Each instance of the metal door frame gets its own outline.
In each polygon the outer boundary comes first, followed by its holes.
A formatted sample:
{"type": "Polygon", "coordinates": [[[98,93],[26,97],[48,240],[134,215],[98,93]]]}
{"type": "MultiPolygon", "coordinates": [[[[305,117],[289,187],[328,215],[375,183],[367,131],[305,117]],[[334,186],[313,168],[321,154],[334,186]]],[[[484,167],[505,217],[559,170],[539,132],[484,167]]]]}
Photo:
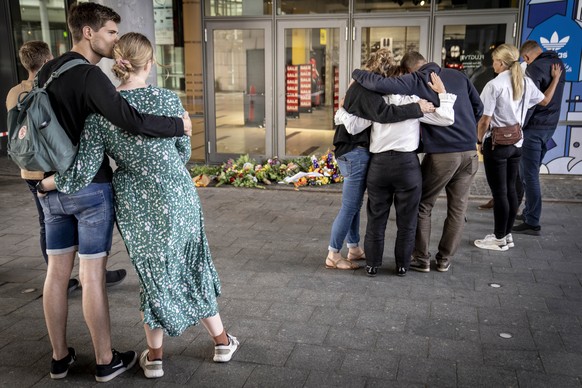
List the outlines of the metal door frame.
{"type": "Polygon", "coordinates": [[[223,162],[230,158],[238,158],[241,154],[222,153],[218,153],[216,149],[217,136],[216,135],[216,105],[215,98],[214,49],[213,32],[216,30],[264,30],[265,64],[265,150],[265,155],[258,155],[250,154],[251,157],[262,160],[268,155],[272,155],[273,151],[273,127],[272,129],[273,118],[272,114],[273,110],[268,105],[269,101],[273,101],[273,68],[272,53],[273,49],[272,44],[272,22],[261,20],[259,21],[207,21],[205,24],[204,36],[206,49],[206,69],[204,78],[205,86],[205,129],[207,142],[206,149],[207,161],[210,163],[216,163],[223,162]]]}

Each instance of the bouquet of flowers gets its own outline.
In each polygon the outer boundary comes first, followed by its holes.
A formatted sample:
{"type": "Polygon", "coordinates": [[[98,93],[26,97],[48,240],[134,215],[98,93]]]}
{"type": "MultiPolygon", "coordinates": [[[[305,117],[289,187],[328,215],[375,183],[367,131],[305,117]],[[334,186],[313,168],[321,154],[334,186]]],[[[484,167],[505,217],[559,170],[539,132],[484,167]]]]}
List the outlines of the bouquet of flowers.
{"type": "Polygon", "coordinates": [[[343,182],[343,178],[339,173],[337,163],[332,152],[328,152],[319,158],[314,156],[297,158],[285,161],[275,157],[269,159],[262,164],[258,163],[248,155],[242,155],[236,160],[230,159],[220,167],[208,167],[196,166],[190,170],[197,185],[202,186],[201,180],[195,177],[206,171],[213,172],[218,186],[225,184],[230,184],[237,187],[254,187],[261,188],[274,182],[280,182],[293,183],[296,188],[308,185],[320,185],[343,182]]]}

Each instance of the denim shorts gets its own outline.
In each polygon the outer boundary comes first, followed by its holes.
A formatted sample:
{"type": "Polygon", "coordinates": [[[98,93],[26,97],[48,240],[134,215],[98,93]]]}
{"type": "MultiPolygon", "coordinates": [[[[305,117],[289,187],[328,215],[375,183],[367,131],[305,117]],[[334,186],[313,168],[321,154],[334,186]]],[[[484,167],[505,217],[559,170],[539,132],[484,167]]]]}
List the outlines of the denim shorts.
{"type": "Polygon", "coordinates": [[[111,183],[93,183],[73,194],[66,194],[55,191],[50,192],[40,199],[45,217],[47,248],[48,255],[58,255],[78,251],[79,259],[92,259],[101,258],[108,255],[111,249],[114,218],[113,195],[111,183]]]}

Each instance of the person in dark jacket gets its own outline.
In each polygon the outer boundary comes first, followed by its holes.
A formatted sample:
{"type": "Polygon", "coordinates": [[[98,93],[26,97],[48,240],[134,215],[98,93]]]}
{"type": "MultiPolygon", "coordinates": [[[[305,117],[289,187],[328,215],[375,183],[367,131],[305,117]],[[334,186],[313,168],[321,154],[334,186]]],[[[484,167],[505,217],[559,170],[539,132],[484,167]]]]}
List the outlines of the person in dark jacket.
{"type": "MultiPolygon", "coordinates": [[[[360,268],[358,264],[352,261],[365,259],[364,251],[361,247],[359,230],[360,222],[360,211],[366,186],[366,177],[370,155],[369,149],[370,137],[370,127],[355,135],[350,135],[343,124],[337,123],[333,141],[335,148],[334,152],[340,171],[344,178],[342,190],[342,205],[332,226],[328,254],[325,261],[326,268],[349,270],[360,268]],[[343,258],[340,252],[345,239],[348,249],[347,259],[343,258]]],[[[400,106],[386,104],[380,94],[368,90],[354,82],[348,89],[342,106],[350,113],[373,121],[386,122],[395,122],[422,117],[423,113],[418,102],[400,106]]]]}
{"type": "Polygon", "coordinates": [[[562,69],[562,73],[554,94],[549,103],[545,106],[537,105],[530,110],[523,131],[524,140],[522,148],[522,155],[520,163],[520,175],[523,182],[526,200],[523,212],[523,223],[514,227],[512,232],[534,235],[541,235],[540,221],[542,209],[542,201],[539,177],[539,170],[547,150],[547,143],[552,137],[558,124],[565,81],[564,65],[556,52],[552,51],[544,52],[536,41],[529,40],[523,43],[520,49],[520,54],[527,64],[526,75],[532,79],[537,88],[545,94],[552,82],[552,68],[554,64],[559,64],[562,69]]]}
{"type": "Polygon", "coordinates": [[[431,213],[440,192],[445,189],[447,196],[447,214],[436,256],[437,270],[441,272],[448,271],[452,259],[459,245],[462,235],[471,184],[478,169],[478,158],[476,149],[477,137],[476,125],[483,112],[483,105],[475,88],[464,74],[456,70],[440,68],[436,63],[427,63],[424,57],[418,52],[409,52],[403,58],[401,64],[412,73],[396,78],[384,78],[378,75],[358,70],[353,71],[353,78],[364,87],[385,94],[414,94],[429,101],[438,106],[438,95],[429,86],[430,74],[434,72],[441,78],[448,92],[458,96],[454,104],[455,120],[453,124],[445,127],[423,124],[421,141],[426,154],[421,164],[423,185],[417,225],[413,258],[409,268],[421,272],[430,272],[430,259],[429,244],[431,232],[431,213]]]}

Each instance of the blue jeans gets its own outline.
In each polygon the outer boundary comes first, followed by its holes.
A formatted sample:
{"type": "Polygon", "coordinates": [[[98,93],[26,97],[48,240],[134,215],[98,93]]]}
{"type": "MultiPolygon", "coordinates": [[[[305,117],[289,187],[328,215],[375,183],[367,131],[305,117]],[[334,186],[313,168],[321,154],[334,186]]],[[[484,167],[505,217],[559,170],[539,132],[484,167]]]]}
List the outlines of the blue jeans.
{"type": "Polygon", "coordinates": [[[358,147],[353,150],[337,158],[339,169],[344,178],[342,193],[342,204],[339,212],[334,221],[332,226],[330,242],[328,250],[334,252],[339,252],[343,245],[345,239],[349,248],[358,246],[360,239],[359,229],[360,225],[360,212],[363,202],[363,198],[366,187],[366,177],[370,154],[368,148],[358,147]]]}
{"type": "Polygon", "coordinates": [[[73,194],[66,194],[55,191],[51,191],[45,196],[39,198],[45,215],[46,240],[48,255],[58,255],[73,252],[78,249],[79,259],[97,259],[108,255],[111,249],[114,218],[113,195],[111,183],[93,183],[73,194]]]}
{"type": "Polygon", "coordinates": [[[528,224],[535,227],[540,225],[542,206],[541,189],[539,177],[540,166],[547,151],[547,143],[554,134],[555,129],[547,129],[543,130],[535,129],[527,129],[523,131],[524,137],[520,167],[520,174],[523,184],[526,198],[523,213],[524,221],[528,224]]]}

